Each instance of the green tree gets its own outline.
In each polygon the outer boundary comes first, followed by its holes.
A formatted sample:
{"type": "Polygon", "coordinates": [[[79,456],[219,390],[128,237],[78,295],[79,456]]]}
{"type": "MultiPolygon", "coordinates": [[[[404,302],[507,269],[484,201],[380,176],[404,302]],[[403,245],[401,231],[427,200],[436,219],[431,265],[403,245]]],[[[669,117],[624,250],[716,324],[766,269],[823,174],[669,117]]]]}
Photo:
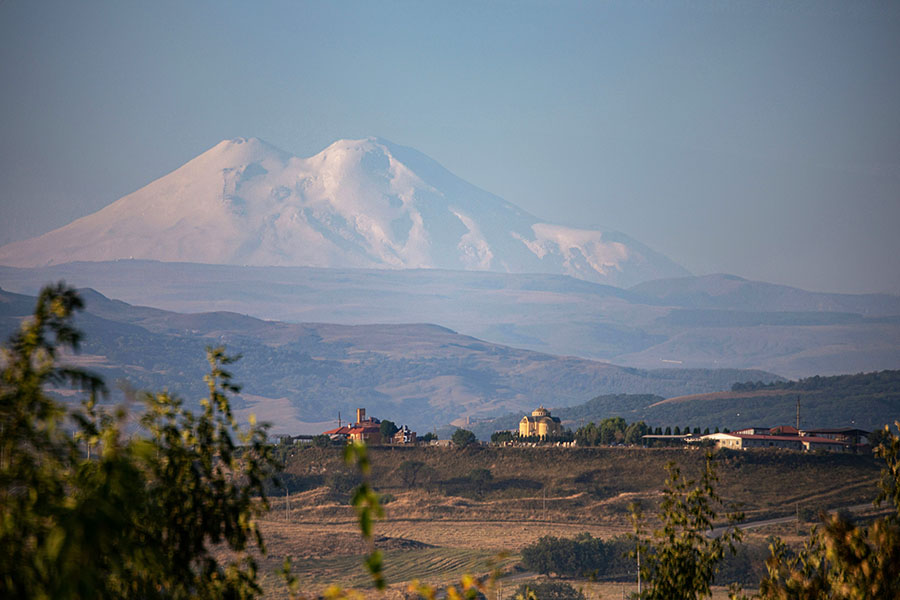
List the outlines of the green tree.
{"type": "Polygon", "coordinates": [[[437,435],[435,433],[431,432],[427,432],[424,436],[422,436],[419,440],[426,444],[438,439],[437,435]]]}
{"type": "Polygon", "coordinates": [[[77,352],[80,334],[72,325],[73,314],[83,306],[75,291],[61,284],[41,290],[33,318],[26,320],[5,349],[0,387],[0,598],[251,598],[261,594],[251,550],[266,551],[252,518],[267,507],[264,484],[275,465],[264,429],[255,426],[243,431],[236,426],[227,395],[237,390],[224,367],[231,361],[221,349],[210,350],[209,397],[203,400],[201,414],[194,414],[167,393],[144,396],[143,437],[124,436],[125,410],[100,410],[96,403],[103,386],[100,379],[86,372],[60,367],[56,361],[58,347],[77,352]],[[80,410],[70,412],[43,391],[49,385],[75,385],[87,393],[80,410]],[[221,549],[228,550],[230,558],[219,558],[221,549]],[[242,445],[239,449],[232,436],[236,434],[242,445]]]}
{"type": "Polygon", "coordinates": [[[473,444],[477,443],[477,438],[473,432],[465,429],[458,428],[452,435],[451,440],[453,444],[460,448],[463,448],[473,444]]]}
{"type": "Polygon", "coordinates": [[[394,435],[399,429],[393,421],[387,420],[381,421],[379,430],[383,443],[389,443],[394,435]]]}
{"type": "Polygon", "coordinates": [[[578,446],[597,446],[600,442],[600,429],[592,421],[576,430],[575,439],[578,446]]]}
{"type": "Polygon", "coordinates": [[[642,441],[642,436],[649,433],[649,427],[642,421],[633,423],[627,427],[625,431],[624,442],[627,444],[640,444],[642,441]]]}
{"type": "Polygon", "coordinates": [[[726,515],[731,527],[718,536],[706,537],[712,528],[722,503],[713,486],[717,479],[713,454],[707,453],[705,468],[699,480],[685,480],[676,464],[671,461],[666,468],[668,473],[660,509],[660,526],[649,535],[643,534],[640,510],[636,505],[632,509],[637,545],[635,553],[641,560],[640,574],[647,585],[640,598],[655,600],[690,600],[710,596],[710,588],[718,566],[728,552],[734,554],[742,532],[732,526],[743,518],[742,513],[734,512],[726,515]]]}
{"type": "Polygon", "coordinates": [[[621,417],[611,417],[603,420],[600,425],[600,443],[606,445],[621,442],[624,438],[626,427],[626,421],[621,417]]]}

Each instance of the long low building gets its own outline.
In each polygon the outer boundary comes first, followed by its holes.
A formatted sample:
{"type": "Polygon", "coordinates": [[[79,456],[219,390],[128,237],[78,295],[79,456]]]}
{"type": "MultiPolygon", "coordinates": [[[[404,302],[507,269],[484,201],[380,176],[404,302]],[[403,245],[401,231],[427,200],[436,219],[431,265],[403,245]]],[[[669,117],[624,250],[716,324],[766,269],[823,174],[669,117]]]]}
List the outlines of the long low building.
{"type": "Polygon", "coordinates": [[[812,451],[821,450],[835,452],[850,451],[849,446],[841,441],[825,437],[805,435],[779,435],[736,433],[715,433],[701,436],[700,440],[710,440],[715,442],[717,447],[732,449],[777,448],[801,451],[812,451]]]}

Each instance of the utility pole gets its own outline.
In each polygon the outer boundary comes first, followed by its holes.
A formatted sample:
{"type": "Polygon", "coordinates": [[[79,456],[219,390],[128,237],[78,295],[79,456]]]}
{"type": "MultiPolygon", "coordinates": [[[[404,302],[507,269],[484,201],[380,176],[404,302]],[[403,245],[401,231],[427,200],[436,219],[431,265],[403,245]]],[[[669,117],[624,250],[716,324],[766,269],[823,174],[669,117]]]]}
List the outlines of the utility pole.
{"type": "Polygon", "coordinates": [[[798,395],[797,398],[796,419],[796,427],[798,431],[798,435],[799,434],[800,424],[800,395],[798,395]]]}

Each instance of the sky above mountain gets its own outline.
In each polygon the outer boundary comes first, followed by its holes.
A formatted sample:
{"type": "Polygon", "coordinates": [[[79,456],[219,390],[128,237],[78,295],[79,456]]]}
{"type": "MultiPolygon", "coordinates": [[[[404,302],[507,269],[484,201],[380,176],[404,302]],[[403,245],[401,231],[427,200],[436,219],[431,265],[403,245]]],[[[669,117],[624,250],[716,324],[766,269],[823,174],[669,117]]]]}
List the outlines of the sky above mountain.
{"type": "Polygon", "coordinates": [[[546,2],[438,3],[402,2],[133,3],[7,0],[0,7],[0,244],[32,237],[94,212],[173,170],[225,138],[256,135],[294,155],[310,157],[337,139],[380,136],[427,154],[460,177],[550,223],[625,231],[698,274],[720,272],[823,291],[900,293],[900,235],[900,66],[900,4],[888,2],[546,2]]]}

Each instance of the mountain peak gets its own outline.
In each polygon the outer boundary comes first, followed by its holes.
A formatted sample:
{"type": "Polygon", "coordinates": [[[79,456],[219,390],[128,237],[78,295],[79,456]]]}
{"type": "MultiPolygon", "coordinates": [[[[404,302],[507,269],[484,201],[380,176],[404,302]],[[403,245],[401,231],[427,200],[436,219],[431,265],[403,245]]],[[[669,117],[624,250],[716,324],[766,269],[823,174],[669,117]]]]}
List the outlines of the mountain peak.
{"type": "Polygon", "coordinates": [[[290,154],[259,138],[253,137],[239,137],[223,140],[187,164],[191,164],[196,161],[221,163],[230,166],[239,166],[270,159],[276,159],[283,162],[291,158],[290,154]]]}
{"type": "Polygon", "coordinates": [[[378,147],[387,149],[394,144],[388,140],[375,136],[369,136],[357,139],[351,138],[342,138],[335,141],[328,146],[324,151],[332,149],[347,148],[353,148],[367,150],[378,147]]]}
{"type": "Polygon", "coordinates": [[[389,165],[390,161],[394,158],[392,150],[393,144],[380,138],[374,137],[368,137],[359,139],[340,139],[334,142],[309,160],[319,160],[325,162],[340,162],[363,163],[364,167],[377,170],[385,170],[389,165]]]}
{"type": "Polygon", "coordinates": [[[31,266],[77,261],[103,261],[123,258],[244,265],[373,268],[429,268],[565,274],[600,283],[629,285],[650,279],[687,275],[683,268],[622,235],[546,224],[509,202],[465,182],[422,153],[378,137],[338,140],[308,159],[295,157],[260,139],[239,137],[222,141],[178,169],[97,212],[43,236],[0,247],[0,264],[31,266]]]}

